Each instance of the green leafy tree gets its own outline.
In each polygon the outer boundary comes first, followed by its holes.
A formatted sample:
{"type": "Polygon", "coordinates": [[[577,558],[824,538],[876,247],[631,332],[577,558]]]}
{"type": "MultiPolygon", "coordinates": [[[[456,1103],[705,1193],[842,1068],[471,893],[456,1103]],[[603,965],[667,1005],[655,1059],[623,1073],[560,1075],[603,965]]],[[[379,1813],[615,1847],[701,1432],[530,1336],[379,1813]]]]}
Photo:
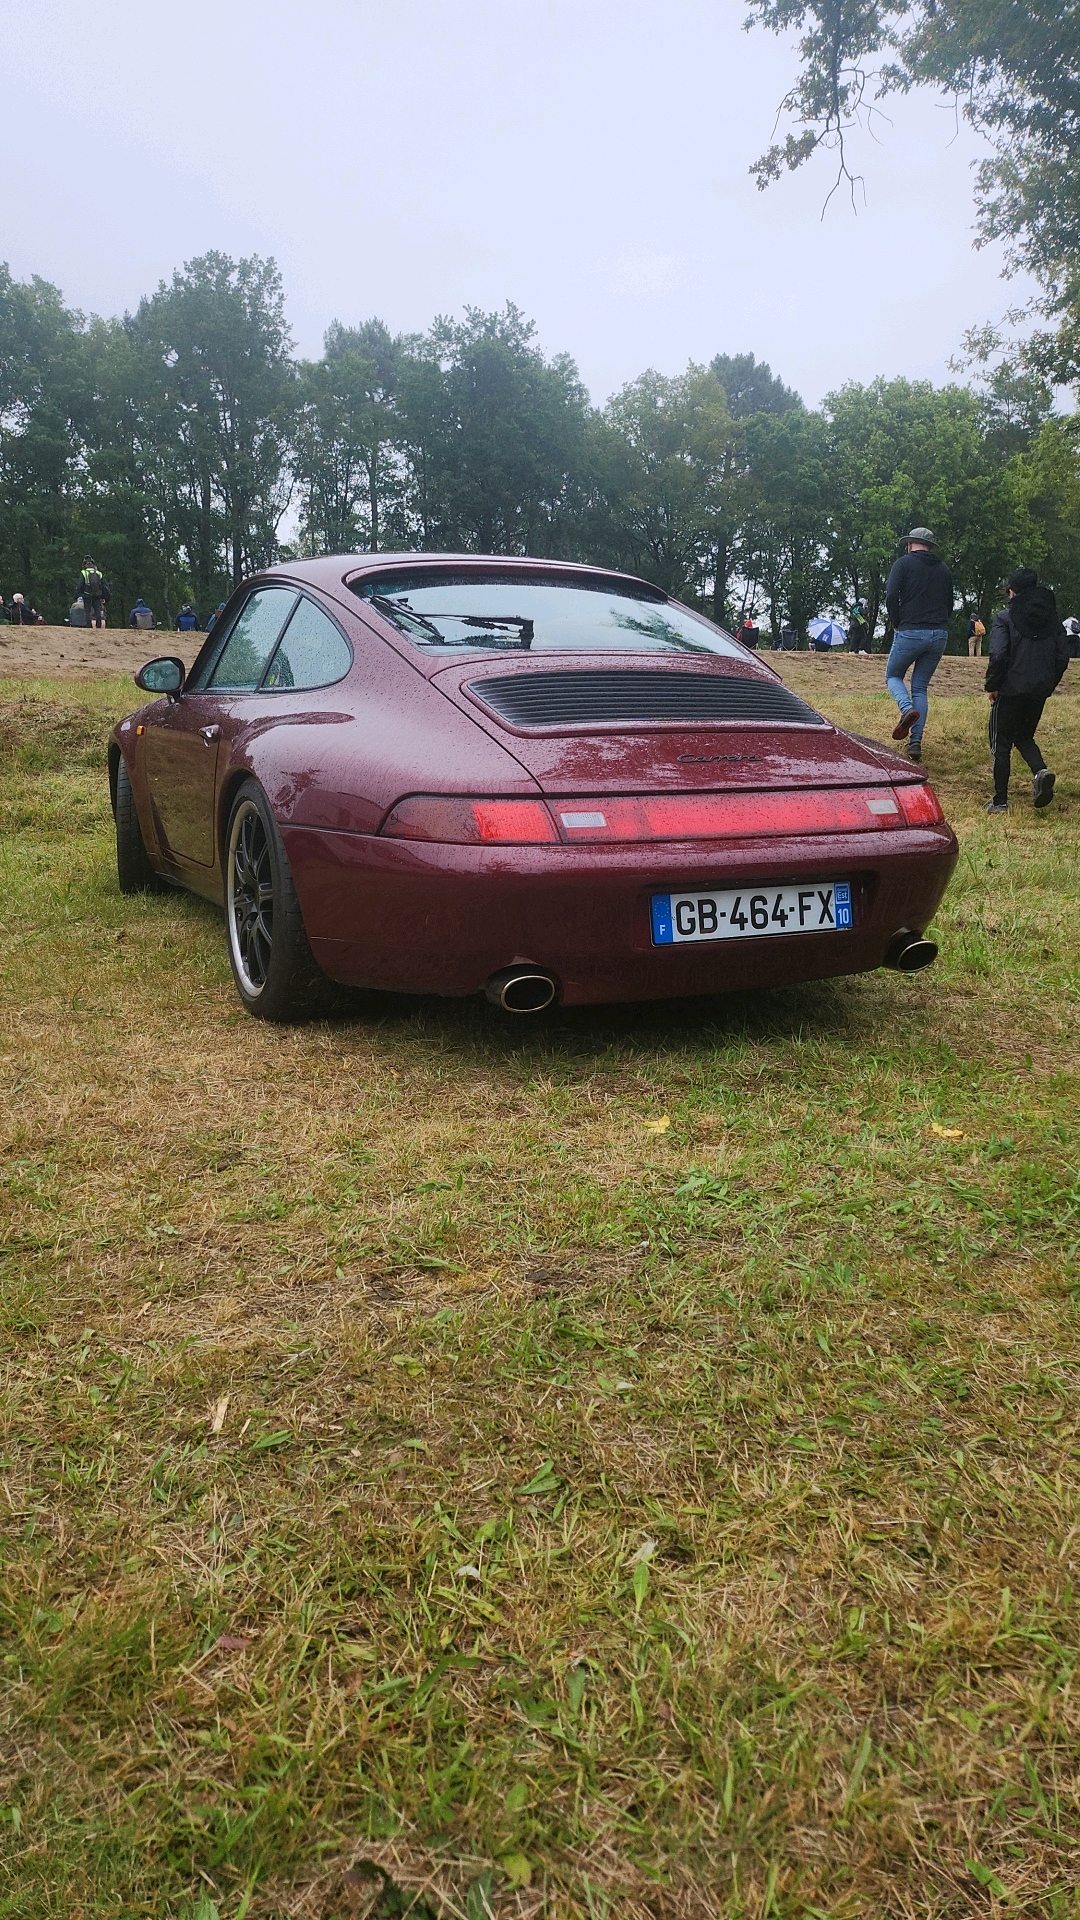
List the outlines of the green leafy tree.
{"type": "Polygon", "coordinates": [[[1013,359],[1001,356],[993,329],[984,328],[968,336],[970,346],[974,349],[969,364],[981,368],[981,376],[977,387],[980,403],[980,429],[988,445],[1003,459],[1024,452],[1038,436],[1054,412],[1052,389],[1044,378],[1028,369],[1019,367],[1013,359]]]}
{"type": "Polygon", "coordinates": [[[733,420],[742,420],[761,412],[779,414],[801,408],[803,404],[798,394],[773,375],[769,364],[757,361],[752,353],[733,356],[717,354],[710,363],[710,370],[716,375],[725,391],[729,413],[733,420]]]}
{"type": "MultiPolygon", "coordinates": [[[[608,402],[597,438],[600,490],[606,506],[607,543],[615,560],[672,593],[702,603],[710,580],[717,578],[717,548],[728,539],[726,514],[736,439],[723,385],[714,370],[692,364],[682,376],[666,377],[652,370],[626,386],[608,402]]],[[[722,571],[727,578],[726,547],[722,571]]]]}
{"type": "MultiPolygon", "coordinates": [[[[847,386],[825,400],[829,451],[823,527],[835,606],[841,609],[857,596],[865,596],[875,621],[883,604],[885,581],[904,535],[915,523],[932,526],[951,569],[966,613],[978,611],[985,619],[1009,571],[1023,561],[1039,564],[1047,543],[1028,507],[1020,450],[1031,443],[1033,422],[1039,418],[1036,399],[1027,387],[989,399],[957,384],[936,390],[930,383],[897,380],[847,386]]],[[[963,615],[957,614],[957,644],[963,615]]]]}
{"type": "Polygon", "coordinates": [[[781,414],[757,413],[745,423],[747,465],[739,563],[744,578],[764,597],[774,632],[789,618],[804,639],[808,622],[830,600],[832,583],[826,553],[828,498],[828,444],[824,419],[816,413],[794,410],[781,414]]]}
{"type": "Polygon", "coordinates": [[[402,347],[381,321],[374,319],[349,329],[334,321],[326,335],[323,359],[300,367],[300,401],[297,424],[296,468],[303,492],[303,521],[306,545],[311,552],[377,551],[383,542],[384,520],[400,501],[402,485],[401,422],[398,400],[399,367],[402,347]]]}
{"type": "Polygon", "coordinates": [[[565,354],[548,361],[534,342],[535,328],[511,302],[500,314],[469,308],[462,322],[439,318],[424,339],[410,342],[400,361],[400,389],[404,438],[410,473],[409,496],[400,532],[410,523],[420,544],[506,554],[556,554],[566,551],[577,523],[588,401],[573,361],[565,354]]]}
{"type": "Polygon", "coordinates": [[[1033,514],[1021,456],[1002,462],[986,442],[980,442],[975,462],[965,482],[950,501],[946,537],[948,558],[962,602],[962,611],[956,623],[955,643],[960,647],[964,615],[977,611],[985,620],[994,607],[1004,602],[1007,575],[1019,564],[1042,566],[1048,553],[1047,533],[1033,514]]]}
{"type": "MultiPolygon", "coordinates": [[[[1015,516],[1012,549],[1019,561],[1036,565],[1044,578],[1056,589],[1062,613],[1080,613],[1080,416],[1048,418],[1024,448],[1010,459],[1006,471],[1015,516]]],[[[986,604],[1000,603],[1007,566],[999,570],[986,604]]]]}
{"type": "MultiPolygon", "coordinates": [[[[171,625],[180,604],[195,593],[189,556],[182,542],[177,500],[175,450],[170,437],[172,412],[159,367],[129,322],[93,322],[87,336],[87,357],[92,387],[92,411],[85,431],[81,493],[73,507],[79,547],[96,555],[112,586],[111,617],[124,619],[138,594],[145,594],[160,619],[171,625]]],[[[220,549],[222,528],[219,515],[212,544],[215,553],[220,549]]]]}
{"type": "Polygon", "coordinates": [[[754,167],[761,187],[823,150],[833,153],[837,181],[852,181],[850,137],[884,95],[924,85],[947,94],[989,143],[989,153],[976,172],[979,239],[1004,239],[1011,268],[1026,267],[1042,286],[1044,309],[1058,324],[1037,338],[1028,352],[1034,364],[1060,382],[1080,379],[1080,9],[1069,0],[886,0],[750,0],[750,21],[799,38],[799,76],[782,105],[793,125],[754,167]]]}
{"type": "Polygon", "coordinates": [[[950,509],[979,465],[978,401],[970,391],[957,387],[937,390],[929,383],[901,379],[846,386],[825,400],[828,453],[823,528],[834,603],[839,607],[865,596],[875,623],[883,605],[885,582],[904,534],[917,523],[931,526],[947,549],[951,530],[950,509]]]}
{"type": "Polygon", "coordinates": [[[771,368],[750,353],[733,356],[716,354],[709,365],[724,389],[729,413],[735,425],[725,462],[715,519],[715,548],[712,615],[720,623],[736,629],[750,610],[756,611],[754,582],[738,578],[740,515],[748,498],[749,475],[745,434],[740,430],[743,422],[761,413],[778,415],[803,408],[799,395],[771,373],[771,368]]]}
{"type": "Polygon", "coordinates": [[[199,596],[207,601],[214,595],[223,568],[233,583],[274,557],[278,526],[289,500],[288,453],[295,409],[295,373],[280,276],[275,263],[254,257],[237,261],[214,251],[189,263],[137,309],[135,332],[156,363],[168,408],[178,517],[199,596]],[[218,549],[219,527],[225,553],[218,549]]]}
{"type": "Polygon", "coordinates": [[[74,511],[80,484],[80,450],[93,407],[86,348],[86,324],[82,315],[67,309],[57,288],[36,276],[27,284],[16,282],[5,264],[0,269],[0,561],[4,592],[21,591],[42,611],[61,618],[74,593],[79,563],[74,554],[74,511]]]}

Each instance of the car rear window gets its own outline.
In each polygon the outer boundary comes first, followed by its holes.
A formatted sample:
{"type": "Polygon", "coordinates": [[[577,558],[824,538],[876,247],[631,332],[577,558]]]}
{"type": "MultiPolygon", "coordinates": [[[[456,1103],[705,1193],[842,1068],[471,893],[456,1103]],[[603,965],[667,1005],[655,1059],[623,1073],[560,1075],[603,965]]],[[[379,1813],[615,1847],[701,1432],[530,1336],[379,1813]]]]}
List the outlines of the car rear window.
{"type": "Polygon", "coordinates": [[[557,577],[505,570],[486,572],[432,567],[403,570],[353,582],[353,591],[418,647],[435,652],[527,653],[588,651],[742,656],[737,645],[703,618],[644,585],[622,584],[604,578],[557,577]]]}

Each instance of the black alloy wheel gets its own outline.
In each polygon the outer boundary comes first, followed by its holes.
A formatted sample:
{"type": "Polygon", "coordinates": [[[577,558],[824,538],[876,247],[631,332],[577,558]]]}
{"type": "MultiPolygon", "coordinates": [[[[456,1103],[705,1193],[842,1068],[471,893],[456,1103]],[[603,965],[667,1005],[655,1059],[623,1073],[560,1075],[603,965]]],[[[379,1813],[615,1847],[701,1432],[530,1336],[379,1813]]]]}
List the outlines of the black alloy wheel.
{"type": "Polygon", "coordinates": [[[234,968],[245,996],[254,1000],[265,990],[273,950],[274,889],[267,832],[259,810],[253,800],[244,800],[235,809],[230,833],[228,887],[229,907],[229,929],[234,968]]]}
{"type": "Polygon", "coordinates": [[[247,779],[235,797],[228,824],[225,857],[225,901],[227,944],[234,979],[243,1004],[253,1015],[272,1020],[289,1020],[311,1010],[325,981],[311,953],[284,847],[266,795],[255,779],[247,779]]]}

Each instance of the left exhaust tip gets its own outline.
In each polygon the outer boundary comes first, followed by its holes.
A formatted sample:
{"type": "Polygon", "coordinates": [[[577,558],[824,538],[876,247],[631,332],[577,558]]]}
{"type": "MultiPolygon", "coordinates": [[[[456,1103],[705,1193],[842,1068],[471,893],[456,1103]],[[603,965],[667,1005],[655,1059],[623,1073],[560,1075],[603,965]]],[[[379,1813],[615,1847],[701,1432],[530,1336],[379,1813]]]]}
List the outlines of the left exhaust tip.
{"type": "Polygon", "coordinates": [[[500,971],[490,978],[484,989],[488,1001],[507,1012],[524,1014],[542,1012],[555,1001],[557,989],[553,976],[535,967],[522,965],[500,971]]]}
{"type": "Polygon", "coordinates": [[[937,959],[939,949],[936,943],[906,929],[896,934],[890,942],[884,958],[885,966],[906,974],[916,973],[931,965],[937,959]]]}

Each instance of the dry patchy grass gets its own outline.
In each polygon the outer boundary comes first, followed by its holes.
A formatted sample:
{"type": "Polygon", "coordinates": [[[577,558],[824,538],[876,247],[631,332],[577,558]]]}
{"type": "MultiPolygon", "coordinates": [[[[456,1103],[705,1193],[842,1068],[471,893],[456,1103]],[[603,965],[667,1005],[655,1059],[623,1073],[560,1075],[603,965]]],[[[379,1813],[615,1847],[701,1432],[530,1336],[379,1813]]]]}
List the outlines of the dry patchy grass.
{"type": "MultiPolygon", "coordinates": [[[[936,706],[928,760],[963,839],[963,861],[939,922],[943,961],[913,982],[890,975],[713,1002],[562,1014],[523,1029],[472,1005],[362,999],[338,1020],[278,1031],[248,1020],[233,999],[217,916],[186,897],[122,900],[115,887],[103,771],[106,720],[129,701],[124,682],[3,688],[0,1004],[3,1432],[0,1436],[0,1912],[32,1920],[331,1920],[392,1914],[696,1920],[711,1916],[1076,1916],[1080,1860],[1077,1563],[1080,1558],[1076,878],[1080,714],[1054,701],[1045,726],[1061,804],[987,821],[983,703],[959,697],[936,706]]],[[[813,690],[847,725],[881,731],[883,699],[813,690]]]]}

